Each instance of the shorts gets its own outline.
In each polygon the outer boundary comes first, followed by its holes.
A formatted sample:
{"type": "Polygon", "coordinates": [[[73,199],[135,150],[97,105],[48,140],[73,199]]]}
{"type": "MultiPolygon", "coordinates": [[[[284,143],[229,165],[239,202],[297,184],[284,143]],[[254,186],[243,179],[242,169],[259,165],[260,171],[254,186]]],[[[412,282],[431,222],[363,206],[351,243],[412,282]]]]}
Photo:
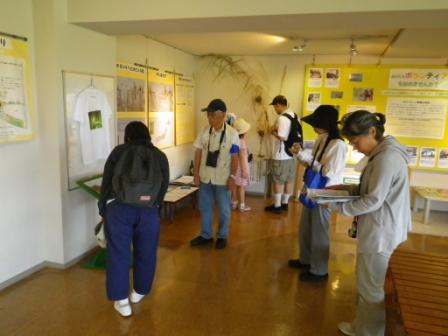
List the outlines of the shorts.
{"type": "Polygon", "coordinates": [[[285,184],[285,183],[289,184],[294,182],[296,167],[296,161],[293,159],[288,159],[286,160],[272,160],[272,179],[275,184],[285,184]]]}

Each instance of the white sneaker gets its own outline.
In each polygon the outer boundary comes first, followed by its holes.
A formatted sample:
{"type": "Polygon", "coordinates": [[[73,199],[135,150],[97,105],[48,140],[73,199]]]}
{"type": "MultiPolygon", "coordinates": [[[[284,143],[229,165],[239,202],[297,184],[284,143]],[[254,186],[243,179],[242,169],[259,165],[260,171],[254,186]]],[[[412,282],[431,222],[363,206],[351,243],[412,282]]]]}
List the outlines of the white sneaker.
{"type": "Polygon", "coordinates": [[[240,205],[239,207],[239,211],[244,212],[253,210],[252,209],[252,208],[246,205],[240,205]]]}
{"type": "Polygon", "coordinates": [[[146,296],[138,293],[133,289],[131,294],[130,297],[130,301],[135,304],[140,302],[140,301],[146,296]]]}
{"type": "Polygon", "coordinates": [[[238,207],[238,201],[231,201],[231,208],[232,210],[236,210],[238,207]]]}
{"type": "Polygon", "coordinates": [[[346,322],[340,322],[338,325],[338,329],[345,335],[351,336],[355,336],[355,331],[353,327],[352,323],[346,322]]]}
{"type": "Polygon", "coordinates": [[[129,299],[122,299],[124,300],[115,301],[114,303],[114,307],[123,317],[127,317],[131,315],[132,313],[132,309],[129,303],[129,299]]]}

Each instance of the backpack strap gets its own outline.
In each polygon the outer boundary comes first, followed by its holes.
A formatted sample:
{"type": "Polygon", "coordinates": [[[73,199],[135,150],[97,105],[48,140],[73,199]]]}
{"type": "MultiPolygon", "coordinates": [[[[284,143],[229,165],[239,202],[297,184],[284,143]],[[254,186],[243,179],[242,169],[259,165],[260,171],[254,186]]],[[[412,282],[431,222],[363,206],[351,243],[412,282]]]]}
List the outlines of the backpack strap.
{"type": "MultiPolygon", "coordinates": [[[[319,157],[317,161],[320,163],[320,162],[322,159],[323,155],[325,151],[328,146],[329,143],[332,139],[328,136],[326,140],[323,148],[319,155],[319,157]]],[[[317,153],[319,152],[320,144],[316,151],[311,164],[311,170],[314,165],[314,163],[316,159],[317,153]]],[[[321,167],[321,171],[322,169],[324,167],[321,167]]]]}

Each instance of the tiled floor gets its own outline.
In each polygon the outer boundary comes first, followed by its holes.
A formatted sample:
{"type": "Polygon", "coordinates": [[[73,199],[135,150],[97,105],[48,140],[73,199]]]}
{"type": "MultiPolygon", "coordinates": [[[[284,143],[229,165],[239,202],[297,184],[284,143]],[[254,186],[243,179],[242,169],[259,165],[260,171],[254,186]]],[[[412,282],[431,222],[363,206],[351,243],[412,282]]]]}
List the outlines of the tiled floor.
{"type": "MultiPolygon", "coordinates": [[[[199,231],[199,213],[189,207],[177,213],[173,224],[163,223],[162,229],[156,278],[151,295],[138,305],[134,305],[134,315],[128,319],[120,317],[105,298],[104,281],[104,272],[85,269],[78,265],[64,271],[48,269],[39,272],[0,293],[0,335],[177,335],[255,335],[260,336],[339,335],[336,326],[339,321],[352,319],[354,312],[356,293],[354,272],[356,241],[347,237],[346,232],[351,219],[339,217],[331,226],[330,276],[327,282],[318,284],[301,283],[298,279],[298,272],[287,267],[287,260],[298,255],[297,230],[300,205],[293,203],[287,216],[263,213],[264,203],[262,199],[250,198],[248,202],[254,209],[247,213],[233,212],[229,244],[225,250],[216,250],[212,248],[191,248],[188,243],[199,231]]],[[[435,253],[448,253],[448,238],[412,234],[402,248],[435,253]]]]}

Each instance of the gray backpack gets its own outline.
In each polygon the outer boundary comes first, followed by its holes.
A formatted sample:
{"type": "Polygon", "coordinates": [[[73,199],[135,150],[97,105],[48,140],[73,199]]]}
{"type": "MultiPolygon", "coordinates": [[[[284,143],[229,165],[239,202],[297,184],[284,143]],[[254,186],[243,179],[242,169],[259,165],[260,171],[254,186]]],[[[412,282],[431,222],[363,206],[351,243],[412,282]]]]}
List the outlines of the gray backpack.
{"type": "Polygon", "coordinates": [[[114,168],[114,174],[112,180],[112,187],[116,198],[123,203],[134,206],[141,207],[152,207],[156,205],[159,192],[161,188],[162,180],[161,170],[157,153],[157,148],[151,145],[131,144],[124,151],[114,168]]]}

